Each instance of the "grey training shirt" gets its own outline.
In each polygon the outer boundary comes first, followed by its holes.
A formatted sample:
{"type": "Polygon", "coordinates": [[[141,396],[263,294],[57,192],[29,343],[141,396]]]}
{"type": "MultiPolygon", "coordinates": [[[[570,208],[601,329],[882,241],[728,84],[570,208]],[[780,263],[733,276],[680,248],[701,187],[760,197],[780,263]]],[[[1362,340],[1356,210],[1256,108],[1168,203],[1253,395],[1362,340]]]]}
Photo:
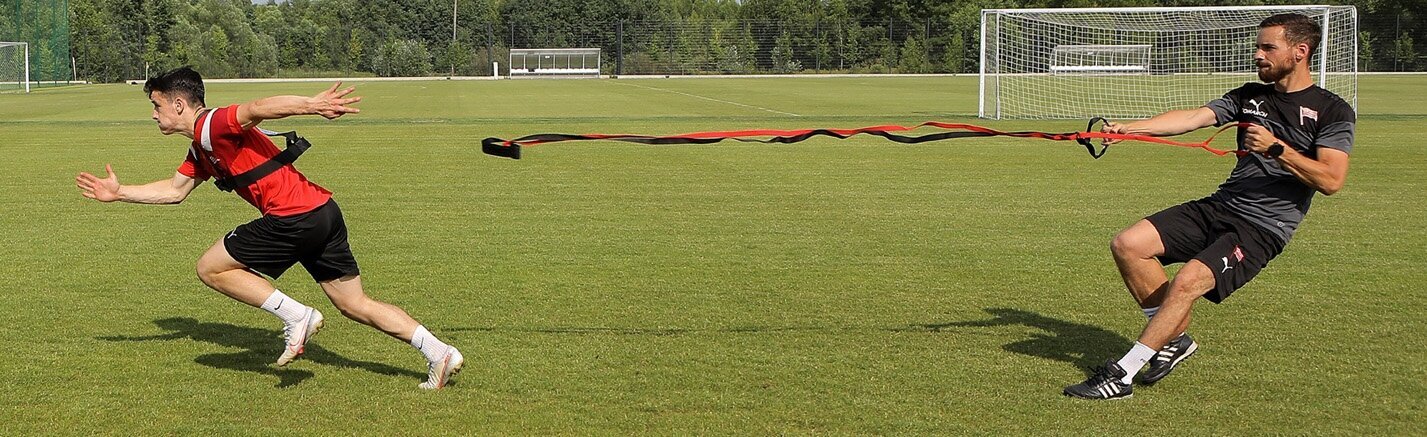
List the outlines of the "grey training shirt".
{"type": "MultiPolygon", "coordinates": [[[[1216,126],[1232,122],[1247,122],[1262,125],[1271,131],[1285,146],[1316,159],[1318,148],[1324,147],[1352,153],[1356,116],[1352,107],[1336,95],[1315,85],[1289,94],[1277,91],[1272,84],[1247,83],[1204,105],[1216,114],[1216,126]]],[[[1210,198],[1223,203],[1230,209],[1281,238],[1287,244],[1309,209],[1315,190],[1299,180],[1274,159],[1256,153],[1240,157],[1228,178],[1210,198]]],[[[1247,150],[1243,144],[1245,129],[1239,128],[1237,137],[1240,150],[1247,150]]]]}

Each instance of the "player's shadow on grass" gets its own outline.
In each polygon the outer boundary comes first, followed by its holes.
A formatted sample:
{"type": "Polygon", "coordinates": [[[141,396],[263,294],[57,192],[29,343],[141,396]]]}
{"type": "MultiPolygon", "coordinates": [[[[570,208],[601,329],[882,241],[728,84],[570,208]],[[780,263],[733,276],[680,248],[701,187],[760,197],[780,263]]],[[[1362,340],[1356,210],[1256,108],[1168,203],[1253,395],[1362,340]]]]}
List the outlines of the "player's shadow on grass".
{"type": "Polygon", "coordinates": [[[1105,359],[1117,356],[1130,348],[1133,344],[1131,340],[1119,334],[1097,326],[1066,321],[1023,310],[1002,308],[987,308],[984,310],[992,315],[991,319],[939,324],[912,325],[916,328],[932,331],[941,331],[963,328],[985,328],[1005,326],[1025,326],[1045,331],[1031,334],[1031,338],[1006,344],[1003,349],[1010,352],[1071,363],[1083,370],[1103,364],[1105,359]]]}
{"type": "MultiPolygon", "coordinates": [[[[223,323],[204,323],[187,317],[158,319],[152,322],[160,328],[170,332],[145,336],[101,336],[96,339],[108,341],[158,341],[188,339],[226,347],[244,349],[240,352],[204,354],[193,359],[196,363],[215,368],[252,372],[278,377],[278,388],[293,386],[313,376],[312,372],[306,370],[276,367],[273,362],[281,352],[283,342],[280,331],[246,327],[223,323]]],[[[408,376],[420,380],[425,378],[425,374],[384,364],[350,359],[327,350],[316,344],[309,342],[301,359],[335,367],[354,368],[389,376],[408,376]]]]}

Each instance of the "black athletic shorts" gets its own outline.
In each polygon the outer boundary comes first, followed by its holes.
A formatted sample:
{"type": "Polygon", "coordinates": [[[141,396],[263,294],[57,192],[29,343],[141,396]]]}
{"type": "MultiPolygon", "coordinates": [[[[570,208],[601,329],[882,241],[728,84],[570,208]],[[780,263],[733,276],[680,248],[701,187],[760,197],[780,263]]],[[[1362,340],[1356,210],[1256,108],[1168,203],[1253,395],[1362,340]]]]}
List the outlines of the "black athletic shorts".
{"type": "Polygon", "coordinates": [[[1285,243],[1269,231],[1250,222],[1221,203],[1206,198],[1188,202],[1161,211],[1146,218],[1157,229],[1166,253],[1158,258],[1163,265],[1186,262],[1191,259],[1201,261],[1215,273],[1215,288],[1203,296],[1208,300],[1217,304],[1246,284],[1283,250],[1285,243]]]}
{"type": "Polygon", "coordinates": [[[301,263],[315,281],[322,282],[360,273],[357,264],[348,244],[347,231],[340,209],[334,200],[329,200],[326,204],[306,213],[286,217],[264,216],[246,224],[239,226],[225,237],[224,243],[228,253],[236,260],[253,270],[273,278],[278,278],[295,263],[301,263]]]}

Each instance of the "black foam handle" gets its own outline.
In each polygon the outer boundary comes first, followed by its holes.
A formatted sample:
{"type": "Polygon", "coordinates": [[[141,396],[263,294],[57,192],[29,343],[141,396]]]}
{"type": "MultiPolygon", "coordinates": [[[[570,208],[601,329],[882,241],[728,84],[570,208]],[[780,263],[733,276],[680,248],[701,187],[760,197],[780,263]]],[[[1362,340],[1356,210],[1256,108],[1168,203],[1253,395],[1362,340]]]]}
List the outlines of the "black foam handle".
{"type": "MultiPolygon", "coordinates": [[[[1076,138],[1077,142],[1085,147],[1093,159],[1098,159],[1104,155],[1108,148],[1108,144],[1104,145],[1097,151],[1090,138],[1076,138]]],[[[1085,132],[1094,132],[1097,123],[1108,123],[1108,120],[1102,117],[1094,117],[1090,119],[1085,132]]]]}
{"type": "Polygon", "coordinates": [[[482,152],[494,156],[515,159],[520,159],[521,151],[521,147],[517,144],[505,145],[503,140],[493,137],[482,140],[482,152]]]}

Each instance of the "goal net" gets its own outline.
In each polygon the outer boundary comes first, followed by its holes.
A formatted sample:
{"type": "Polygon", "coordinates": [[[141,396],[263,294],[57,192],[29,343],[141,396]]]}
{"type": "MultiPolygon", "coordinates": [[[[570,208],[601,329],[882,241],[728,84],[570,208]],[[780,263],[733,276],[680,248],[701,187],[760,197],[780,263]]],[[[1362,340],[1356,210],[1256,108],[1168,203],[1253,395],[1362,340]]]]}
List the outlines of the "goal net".
{"type": "Polygon", "coordinates": [[[1357,12],[1354,6],[1254,6],[1250,7],[1167,7],[1055,9],[990,9],[982,11],[979,115],[984,118],[1046,119],[1103,117],[1116,118],[1143,118],[1169,110],[1199,106],[1244,83],[1258,81],[1253,59],[1259,22],[1278,13],[1299,13],[1319,20],[1325,34],[1312,61],[1314,81],[1320,86],[1334,92],[1356,107],[1357,12]]]}
{"type": "Polygon", "coordinates": [[[531,77],[572,77],[595,78],[600,77],[601,57],[601,48],[538,48],[536,49],[510,49],[508,68],[510,78],[531,77]]]}
{"type": "Polygon", "coordinates": [[[30,92],[30,72],[28,43],[19,42],[6,42],[0,41],[0,92],[30,92]]]}
{"type": "Polygon", "coordinates": [[[0,92],[26,92],[26,85],[32,88],[70,83],[74,78],[74,62],[70,51],[69,0],[0,0],[0,92]]]}

